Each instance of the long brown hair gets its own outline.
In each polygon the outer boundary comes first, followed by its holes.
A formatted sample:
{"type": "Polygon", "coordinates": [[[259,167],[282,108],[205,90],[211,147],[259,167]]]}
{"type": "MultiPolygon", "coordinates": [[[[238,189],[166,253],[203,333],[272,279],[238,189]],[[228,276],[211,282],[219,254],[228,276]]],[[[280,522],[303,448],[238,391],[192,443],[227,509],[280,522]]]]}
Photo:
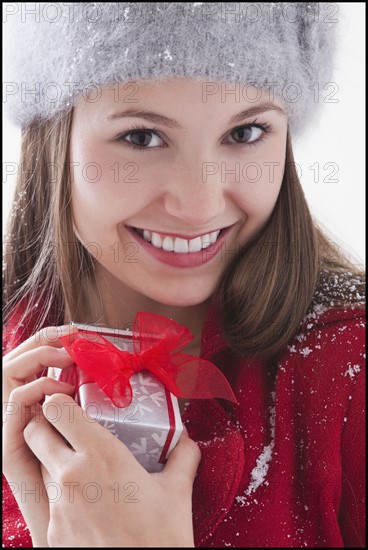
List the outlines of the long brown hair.
{"type": "MultiPolygon", "coordinates": [[[[230,349],[237,355],[253,355],[274,356],[285,347],[316,300],[330,307],[339,307],[362,302],[365,287],[363,269],[351,262],[327,236],[312,218],[296,171],[290,138],[288,134],[284,175],[281,190],[271,218],[255,242],[248,243],[233,258],[222,275],[212,298],[219,311],[224,335],[230,349]]],[[[21,162],[13,206],[9,220],[5,243],[3,318],[5,325],[15,307],[21,302],[26,305],[23,317],[16,322],[24,323],[31,314],[34,323],[33,333],[46,324],[63,324],[66,312],[70,318],[77,319],[83,294],[80,281],[92,282],[95,260],[74,236],[72,219],[70,177],[69,148],[72,120],[72,111],[51,120],[33,123],[22,131],[21,162]]]]}
{"type": "Polygon", "coordinates": [[[327,309],[346,307],[352,304],[363,304],[365,299],[365,272],[358,262],[350,259],[338,243],[328,237],[327,233],[311,215],[296,169],[289,133],[287,137],[285,167],[282,185],[273,213],[262,233],[256,241],[248,244],[233,259],[222,276],[216,288],[214,299],[221,314],[223,331],[230,349],[240,355],[261,355],[265,357],[275,357],[299,330],[308,313],[321,312],[327,309]]]}

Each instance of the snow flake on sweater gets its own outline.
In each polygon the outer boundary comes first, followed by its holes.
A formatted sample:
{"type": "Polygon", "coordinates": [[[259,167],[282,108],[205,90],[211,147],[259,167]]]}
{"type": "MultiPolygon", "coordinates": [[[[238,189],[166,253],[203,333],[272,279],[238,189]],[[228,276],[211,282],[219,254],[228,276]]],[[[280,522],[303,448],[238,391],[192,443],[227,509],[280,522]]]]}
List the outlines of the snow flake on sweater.
{"type": "MultiPolygon", "coordinates": [[[[236,496],[236,502],[242,506],[249,505],[248,497],[258,489],[258,487],[264,483],[267,484],[266,478],[269,467],[269,464],[272,458],[272,454],[275,442],[275,416],[276,412],[275,401],[275,392],[271,392],[271,394],[273,405],[269,408],[270,414],[271,440],[269,445],[265,446],[262,452],[257,459],[255,466],[251,473],[251,479],[248,487],[244,493],[244,495],[236,496]]],[[[253,503],[257,504],[256,499],[253,499],[253,503]]]]}

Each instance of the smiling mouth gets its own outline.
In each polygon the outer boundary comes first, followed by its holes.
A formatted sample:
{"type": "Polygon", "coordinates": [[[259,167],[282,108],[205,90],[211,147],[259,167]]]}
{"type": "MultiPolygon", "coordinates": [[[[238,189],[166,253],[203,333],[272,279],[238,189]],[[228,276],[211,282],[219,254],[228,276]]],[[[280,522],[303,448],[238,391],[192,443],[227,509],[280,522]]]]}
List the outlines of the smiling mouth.
{"type": "Polygon", "coordinates": [[[148,243],[155,247],[155,248],[162,249],[168,252],[173,252],[181,254],[198,252],[203,249],[204,249],[217,242],[226,228],[205,234],[189,239],[162,233],[159,233],[139,228],[131,227],[142,238],[148,243]]]}

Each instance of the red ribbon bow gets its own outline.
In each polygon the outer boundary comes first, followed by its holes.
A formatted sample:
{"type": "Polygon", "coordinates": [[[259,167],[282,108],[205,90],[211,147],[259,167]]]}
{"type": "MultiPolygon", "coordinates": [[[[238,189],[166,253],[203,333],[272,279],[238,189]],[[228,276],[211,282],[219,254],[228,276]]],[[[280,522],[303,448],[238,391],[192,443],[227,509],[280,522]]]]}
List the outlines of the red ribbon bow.
{"type": "Polygon", "coordinates": [[[105,338],[97,334],[81,330],[74,334],[61,337],[60,341],[79,367],[92,378],[81,383],[95,382],[117,407],[128,407],[132,400],[132,390],[129,380],[132,375],[144,369],[149,371],[172,393],[177,397],[196,398],[211,398],[218,397],[237,403],[236,398],[226,378],[216,366],[208,361],[189,354],[179,353],[194,337],[187,327],[161,315],[147,312],[138,312],[135,318],[132,334],[133,353],[121,350],[105,338]]]}

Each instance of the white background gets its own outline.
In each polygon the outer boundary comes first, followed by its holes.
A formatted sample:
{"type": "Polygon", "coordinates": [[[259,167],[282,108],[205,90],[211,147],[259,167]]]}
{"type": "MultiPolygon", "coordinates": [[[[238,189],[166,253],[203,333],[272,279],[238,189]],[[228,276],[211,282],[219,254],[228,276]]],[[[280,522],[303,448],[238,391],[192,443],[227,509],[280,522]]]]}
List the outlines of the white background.
{"type": "MultiPolygon", "coordinates": [[[[301,180],[313,215],[328,231],[331,240],[350,254],[355,263],[365,263],[365,181],[364,176],[365,140],[365,3],[339,3],[339,19],[343,21],[335,72],[332,81],[338,84],[337,103],[327,103],[323,106],[322,113],[317,125],[309,130],[301,139],[293,144],[295,159],[301,170],[301,180]],[[332,170],[328,163],[334,163],[338,168],[338,172],[329,178],[332,170]],[[316,177],[316,167],[320,176],[316,177]],[[338,180],[332,183],[329,179],[338,180]]],[[[19,162],[20,138],[20,131],[4,120],[3,131],[3,233],[14,191],[15,177],[6,176],[5,169],[6,163],[19,162]]]]}

